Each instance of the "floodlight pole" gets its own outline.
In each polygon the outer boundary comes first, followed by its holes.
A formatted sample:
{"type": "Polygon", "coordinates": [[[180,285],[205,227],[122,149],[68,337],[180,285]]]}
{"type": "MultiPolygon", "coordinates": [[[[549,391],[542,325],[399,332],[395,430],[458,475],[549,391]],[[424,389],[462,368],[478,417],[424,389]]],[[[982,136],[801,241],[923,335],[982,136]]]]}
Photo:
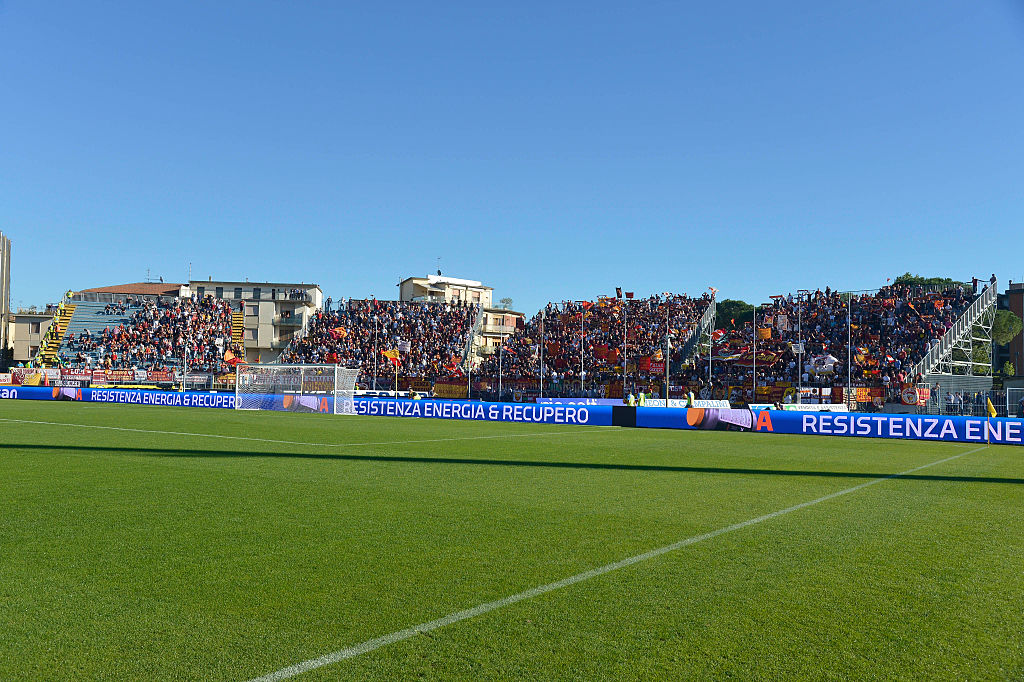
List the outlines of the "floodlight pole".
{"type": "Polygon", "coordinates": [[[757,305],[755,305],[752,325],[753,329],[753,351],[752,355],[753,359],[752,382],[752,389],[751,402],[756,402],[756,343],[758,335],[758,330],[756,322],[757,305]]]}
{"type": "Polygon", "coordinates": [[[373,388],[372,390],[377,391],[377,376],[378,368],[377,364],[378,354],[378,318],[375,309],[374,314],[375,327],[374,344],[374,353],[373,388]]]}
{"type": "Polygon", "coordinates": [[[499,376],[498,397],[498,401],[501,402],[502,400],[502,359],[503,351],[504,337],[501,337],[499,344],[499,376]]]}
{"type": "Polygon", "coordinates": [[[847,393],[845,402],[849,405],[850,399],[849,394],[853,391],[852,384],[852,292],[848,292],[848,356],[847,367],[848,371],[847,384],[847,393]]]}
{"type": "Polygon", "coordinates": [[[627,330],[628,300],[623,298],[623,397],[626,396],[627,370],[627,347],[628,343],[627,330]]]}
{"type": "Polygon", "coordinates": [[[665,363],[665,406],[668,407],[670,378],[670,363],[671,347],[670,336],[668,332],[668,328],[666,328],[666,353],[664,361],[665,363]]]}
{"type": "Polygon", "coordinates": [[[580,314],[581,318],[581,349],[580,384],[581,398],[584,391],[584,372],[585,374],[584,359],[585,333],[584,321],[586,310],[581,304],[581,310],[580,314]]]}
{"type": "Polygon", "coordinates": [[[542,308],[541,314],[540,333],[539,366],[539,397],[543,399],[544,383],[544,346],[545,324],[546,308],[542,308]]]}
{"type": "Polygon", "coordinates": [[[804,294],[810,294],[809,290],[801,290],[798,290],[798,347],[800,351],[798,354],[798,385],[797,404],[802,404],[802,361],[804,350],[802,336],[802,302],[804,294]]]}

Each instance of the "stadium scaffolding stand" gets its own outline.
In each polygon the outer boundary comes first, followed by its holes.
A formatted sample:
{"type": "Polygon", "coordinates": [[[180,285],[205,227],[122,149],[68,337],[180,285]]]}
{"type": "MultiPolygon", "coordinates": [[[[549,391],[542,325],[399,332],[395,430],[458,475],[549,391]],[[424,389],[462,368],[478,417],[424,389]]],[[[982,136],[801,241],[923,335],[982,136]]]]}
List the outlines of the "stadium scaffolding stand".
{"type": "Polygon", "coordinates": [[[478,317],[479,306],[444,303],[410,302],[351,299],[340,303],[337,311],[318,311],[312,318],[304,335],[294,340],[281,355],[281,363],[338,363],[345,366],[361,366],[363,382],[371,382],[376,374],[386,386],[395,376],[395,365],[381,354],[386,350],[399,350],[398,372],[403,378],[431,381],[448,377],[464,376],[463,360],[473,327],[478,317]]]}

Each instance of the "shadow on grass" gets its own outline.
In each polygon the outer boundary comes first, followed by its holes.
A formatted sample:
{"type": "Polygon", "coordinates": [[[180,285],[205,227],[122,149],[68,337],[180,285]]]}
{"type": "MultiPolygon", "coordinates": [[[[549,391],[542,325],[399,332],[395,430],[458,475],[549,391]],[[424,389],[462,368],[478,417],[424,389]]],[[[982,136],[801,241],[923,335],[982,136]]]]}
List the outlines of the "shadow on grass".
{"type": "Polygon", "coordinates": [[[957,476],[932,474],[912,474],[896,475],[880,472],[817,471],[699,466],[528,460],[504,460],[500,459],[360,454],[218,450],[213,451],[154,448],[136,448],[116,446],[93,446],[30,443],[4,445],[3,449],[42,450],[123,454],[129,455],[161,457],[230,458],[279,458],[393,463],[470,465],[610,471],[692,473],[864,479],[892,478],[909,480],[1009,484],[1024,484],[1023,478],[957,476]]]}

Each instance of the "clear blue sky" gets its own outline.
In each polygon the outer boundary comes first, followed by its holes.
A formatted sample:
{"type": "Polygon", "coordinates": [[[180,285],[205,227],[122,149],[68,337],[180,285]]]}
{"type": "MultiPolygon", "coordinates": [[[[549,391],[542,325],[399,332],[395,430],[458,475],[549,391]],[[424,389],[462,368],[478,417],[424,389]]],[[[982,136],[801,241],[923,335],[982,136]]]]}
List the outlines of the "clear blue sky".
{"type": "Polygon", "coordinates": [[[0,3],[0,229],[14,240],[13,303],[40,304],[74,288],[144,280],[147,268],[169,281],[185,280],[190,261],[196,278],[316,281],[329,295],[395,297],[398,279],[434,271],[483,281],[528,313],[550,299],[590,297],[615,290],[699,292],[713,284],[722,296],[755,300],[804,287],[873,288],[900,272],[1024,280],[1024,4],[1016,0],[678,3],[571,3],[113,2],[7,2],[0,3]]]}

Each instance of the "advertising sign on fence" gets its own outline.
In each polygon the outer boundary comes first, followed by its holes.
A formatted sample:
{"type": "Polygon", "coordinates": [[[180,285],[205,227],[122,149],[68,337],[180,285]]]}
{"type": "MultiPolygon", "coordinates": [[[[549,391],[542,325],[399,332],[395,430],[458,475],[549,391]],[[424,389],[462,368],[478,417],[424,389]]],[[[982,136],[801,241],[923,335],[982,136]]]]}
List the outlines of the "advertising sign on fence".
{"type": "Polygon", "coordinates": [[[435,396],[440,398],[453,399],[465,399],[467,396],[467,386],[465,382],[451,383],[444,381],[436,381],[433,390],[435,396]]]}

